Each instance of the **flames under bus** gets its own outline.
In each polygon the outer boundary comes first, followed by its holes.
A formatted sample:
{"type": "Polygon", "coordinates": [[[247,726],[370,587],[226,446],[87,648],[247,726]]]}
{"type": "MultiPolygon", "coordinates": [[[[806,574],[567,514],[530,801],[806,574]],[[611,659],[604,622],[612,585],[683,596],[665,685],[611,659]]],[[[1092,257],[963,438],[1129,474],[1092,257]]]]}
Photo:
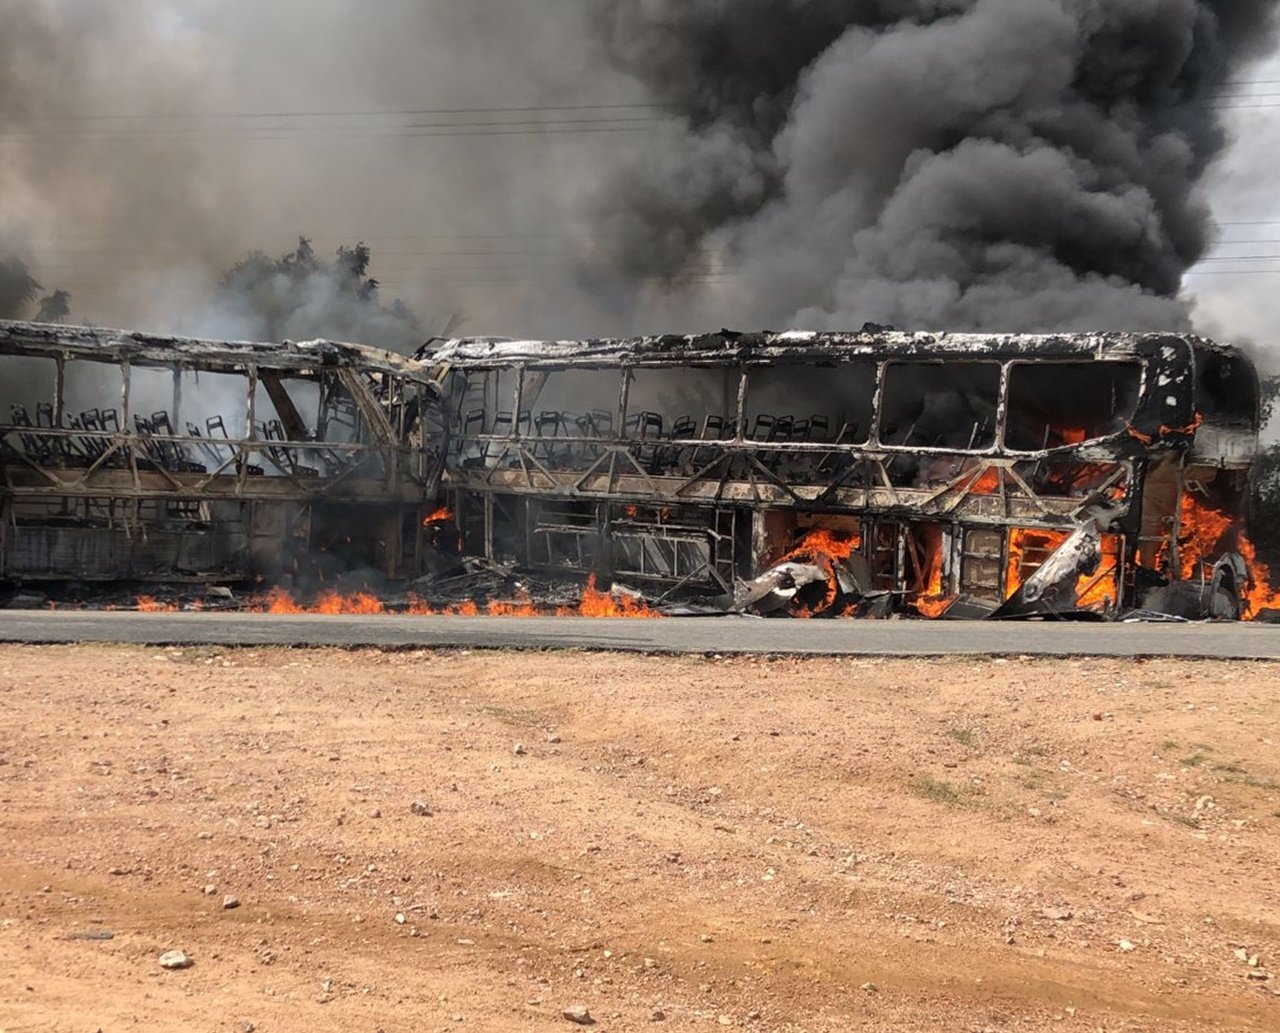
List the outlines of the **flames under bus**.
{"type": "Polygon", "coordinates": [[[437,342],[419,354],[440,386],[448,437],[443,479],[466,551],[534,571],[606,574],[666,598],[696,599],[719,609],[812,616],[911,613],[927,616],[1115,615],[1133,608],[1188,617],[1256,617],[1267,596],[1243,531],[1251,464],[1258,448],[1259,388],[1254,367],[1239,351],[1190,336],[1165,334],[1013,335],[906,334],[869,329],[861,333],[718,334],[575,342],[518,342],[483,338],[437,342]]]}

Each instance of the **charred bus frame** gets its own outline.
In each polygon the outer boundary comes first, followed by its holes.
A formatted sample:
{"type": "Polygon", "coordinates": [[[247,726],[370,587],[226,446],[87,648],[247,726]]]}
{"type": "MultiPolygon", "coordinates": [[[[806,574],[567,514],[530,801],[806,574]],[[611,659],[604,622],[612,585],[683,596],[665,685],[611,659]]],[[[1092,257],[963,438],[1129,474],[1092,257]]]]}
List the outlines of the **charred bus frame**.
{"type": "Polygon", "coordinates": [[[424,431],[436,390],[421,365],[391,353],[326,341],[279,345],[199,341],[102,330],[0,322],[0,581],[226,581],[273,579],[363,565],[393,577],[410,577],[422,566],[422,508],[437,492],[440,456],[438,431],[424,431]]]}
{"type": "Polygon", "coordinates": [[[1256,372],[1241,352],[1194,337],[1174,334],[1002,335],[867,333],[720,334],[574,342],[468,339],[437,343],[420,353],[440,384],[450,435],[444,480],[469,551],[525,568],[604,573],[647,583],[664,594],[730,595],[817,528],[854,539],[861,592],[892,596],[895,608],[962,617],[1088,611],[1104,614],[1145,606],[1192,615],[1240,616],[1246,571],[1238,556],[1197,557],[1190,577],[1181,553],[1188,502],[1198,497],[1243,519],[1258,433],[1259,395],[1256,372]]]}

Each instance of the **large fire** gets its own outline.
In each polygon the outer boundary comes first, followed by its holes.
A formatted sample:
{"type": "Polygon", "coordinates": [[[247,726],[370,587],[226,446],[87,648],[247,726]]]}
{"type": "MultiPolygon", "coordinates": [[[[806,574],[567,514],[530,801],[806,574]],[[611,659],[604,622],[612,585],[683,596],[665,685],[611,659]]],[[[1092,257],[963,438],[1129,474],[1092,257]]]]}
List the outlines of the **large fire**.
{"type": "Polygon", "coordinates": [[[591,575],[585,588],[576,615],[594,618],[635,618],[648,619],[660,617],[659,613],[650,608],[643,600],[623,594],[617,596],[597,589],[595,575],[591,575]]]}
{"type": "Polygon", "coordinates": [[[835,605],[841,593],[839,570],[861,545],[861,536],[857,533],[845,533],[819,528],[807,532],[795,546],[779,562],[812,565],[822,570],[825,576],[825,590],[821,599],[814,600],[798,596],[793,599],[791,615],[803,619],[810,619],[826,613],[835,605]]]}
{"type": "Polygon", "coordinates": [[[1223,552],[1231,551],[1230,535],[1234,532],[1243,538],[1243,531],[1239,521],[1203,502],[1192,492],[1184,491],[1180,513],[1178,536],[1180,577],[1184,580],[1196,580],[1201,578],[1203,564],[1215,561],[1223,552]]]}
{"type": "MultiPolygon", "coordinates": [[[[1210,505],[1192,492],[1184,492],[1180,514],[1178,538],[1179,550],[1179,575],[1185,580],[1196,580],[1205,575],[1204,566],[1226,552],[1236,551],[1243,557],[1249,569],[1250,579],[1244,590],[1245,621],[1256,620],[1264,609],[1280,609],[1280,593],[1272,587],[1274,583],[1269,566],[1258,559],[1255,547],[1244,529],[1242,518],[1234,518],[1210,505]]],[[[1162,565],[1164,559],[1163,555],[1157,557],[1157,564],[1162,565]]]]}
{"type": "Polygon", "coordinates": [[[471,600],[444,607],[434,606],[415,596],[410,596],[406,607],[393,609],[368,590],[345,595],[329,590],[320,593],[312,602],[304,604],[283,588],[273,588],[247,608],[251,612],[281,615],[361,615],[402,614],[411,616],[510,617],[578,616],[596,618],[656,619],[663,616],[641,599],[621,593],[616,594],[598,589],[594,575],[586,583],[578,607],[539,607],[526,592],[520,590],[512,601],[495,600],[483,605],[471,600]]]}
{"type": "MultiPolygon", "coordinates": [[[[1039,529],[1012,529],[1009,535],[1009,557],[1006,571],[1005,594],[1010,598],[1041,564],[1070,538],[1070,532],[1039,529]]],[[[1101,562],[1094,574],[1081,574],[1076,585],[1077,606],[1083,609],[1100,607],[1109,604],[1114,606],[1119,601],[1122,543],[1119,535],[1101,535],[1101,562]]]]}
{"type": "Polygon", "coordinates": [[[908,544],[918,577],[919,591],[914,604],[917,611],[923,616],[930,618],[940,618],[951,606],[956,598],[944,592],[944,534],[942,525],[930,524],[919,527],[913,538],[908,539],[908,544]],[[917,544],[923,552],[917,551],[917,544]]]}

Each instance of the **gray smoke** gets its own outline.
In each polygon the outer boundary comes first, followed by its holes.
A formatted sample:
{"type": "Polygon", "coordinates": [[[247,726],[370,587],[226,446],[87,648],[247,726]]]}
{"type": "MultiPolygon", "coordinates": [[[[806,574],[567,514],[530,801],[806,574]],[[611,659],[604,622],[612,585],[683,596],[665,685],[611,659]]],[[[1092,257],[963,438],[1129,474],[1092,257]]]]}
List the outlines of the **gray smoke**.
{"type": "MultiPolygon", "coordinates": [[[[431,333],[459,315],[476,331],[542,334],[590,330],[595,304],[572,275],[582,196],[638,148],[637,124],[598,120],[653,112],[581,107],[649,99],[626,75],[605,68],[588,32],[584,0],[514,4],[507,0],[325,0],[0,0],[0,237],[27,241],[23,256],[36,279],[70,289],[77,319],[162,332],[264,332],[243,306],[212,304],[221,275],[252,252],[284,255],[304,233],[323,257],[363,240],[371,247],[385,310],[401,298],[431,333]]],[[[359,310],[342,310],[320,276],[307,306],[332,333],[387,340],[386,324],[370,327],[359,310]]]]}
{"type": "Polygon", "coordinates": [[[950,327],[1184,326],[1179,278],[1211,237],[1199,180],[1225,140],[1206,98],[1273,38],[1270,0],[774,0],[379,0],[0,0],[0,240],[21,240],[30,275],[74,294],[73,318],[158,331],[257,336],[320,326],[329,335],[389,340],[385,313],[401,298],[429,334],[459,315],[466,330],[524,336],[566,336],[723,326],[856,327],[867,321],[950,327]],[[382,305],[351,308],[322,276],[294,322],[265,321],[216,285],[247,254],[285,255],[302,233],[323,257],[363,239],[373,249],[382,305]]]}
{"type": "Polygon", "coordinates": [[[683,116],[662,142],[599,194],[596,219],[611,247],[594,258],[593,281],[611,285],[622,308],[636,297],[629,285],[649,276],[675,283],[690,275],[710,282],[688,308],[710,314],[709,300],[736,324],[848,328],[872,321],[907,327],[1022,330],[1184,327],[1190,318],[1179,293],[1182,275],[1207,250],[1212,226],[1199,181],[1227,141],[1210,100],[1216,88],[1272,42],[1276,4],[1268,0],[868,0],[612,0],[600,6],[596,26],[613,58],[683,116]]]}

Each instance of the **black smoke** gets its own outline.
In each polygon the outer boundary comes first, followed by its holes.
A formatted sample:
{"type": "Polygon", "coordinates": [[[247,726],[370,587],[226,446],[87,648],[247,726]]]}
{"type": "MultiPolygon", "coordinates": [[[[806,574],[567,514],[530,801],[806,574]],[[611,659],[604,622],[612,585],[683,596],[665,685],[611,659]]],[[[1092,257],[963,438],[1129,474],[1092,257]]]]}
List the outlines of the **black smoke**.
{"type": "Polygon", "coordinates": [[[1199,184],[1227,142],[1213,99],[1220,87],[1274,41],[1275,0],[842,0],[608,0],[597,5],[595,27],[612,62],[637,78],[674,113],[671,126],[633,167],[607,182],[596,200],[592,279],[626,300],[630,285],[657,278],[670,286],[698,282],[687,310],[738,324],[847,328],[871,321],[913,328],[1034,330],[1181,328],[1190,323],[1179,293],[1183,275],[1212,242],[1212,221],[1199,184]]]}

